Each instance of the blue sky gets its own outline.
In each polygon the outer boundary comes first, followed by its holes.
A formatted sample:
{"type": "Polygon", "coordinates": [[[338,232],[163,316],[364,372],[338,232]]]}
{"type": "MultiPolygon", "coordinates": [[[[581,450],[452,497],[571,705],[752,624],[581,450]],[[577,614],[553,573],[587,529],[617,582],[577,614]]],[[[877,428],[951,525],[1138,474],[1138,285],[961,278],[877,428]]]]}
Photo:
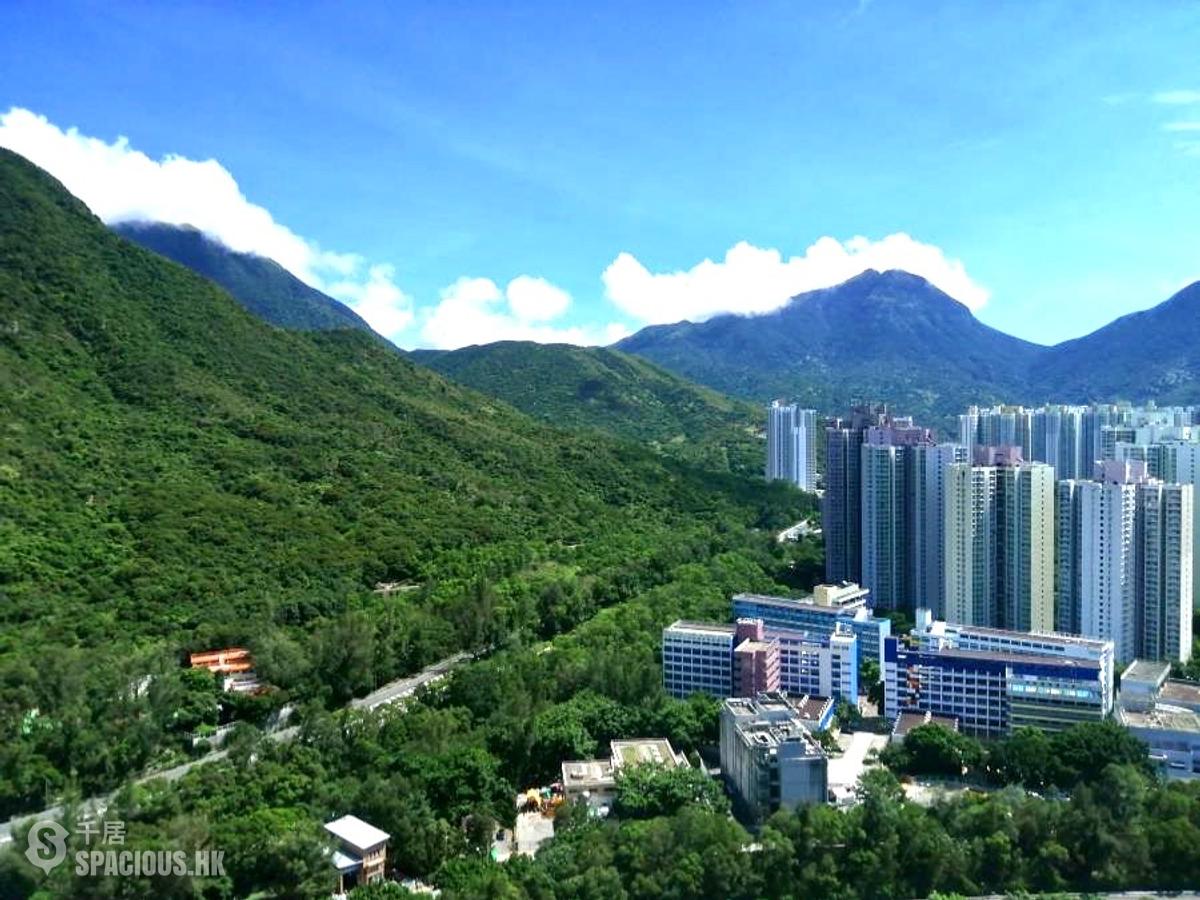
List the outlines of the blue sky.
{"type": "Polygon", "coordinates": [[[40,4],[10,0],[0,8],[0,115],[0,142],[35,158],[109,221],[141,213],[192,220],[238,247],[273,255],[299,275],[353,304],[403,345],[452,345],[507,336],[602,341],[651,322],[769,308],[797,290],[838,280],[863,266],[900,263],[931,277],[996,327],[1042,343],[1079,336],[1126,312],[1152,305],[1200,274],[1200,3],[976,3],[826,2],[534,4],[56,4],[52,15],[40,4]],[[164,167],[167,156],[220,164],[164,167]]]}

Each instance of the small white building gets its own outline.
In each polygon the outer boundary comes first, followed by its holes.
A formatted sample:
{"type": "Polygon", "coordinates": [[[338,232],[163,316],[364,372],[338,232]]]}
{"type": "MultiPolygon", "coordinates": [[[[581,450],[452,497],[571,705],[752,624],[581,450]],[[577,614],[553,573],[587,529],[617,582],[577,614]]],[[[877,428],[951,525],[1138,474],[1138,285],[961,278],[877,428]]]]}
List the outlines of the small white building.
{"type": "Polygon", "coordinates": [[[325,830],[339,842],[331,860],[338,876],[336,895],[344,894],[352,888],[384,880],[386,872],[386,850],[389,834],[352,815],[346,815],[324,825],[325,830]]]}

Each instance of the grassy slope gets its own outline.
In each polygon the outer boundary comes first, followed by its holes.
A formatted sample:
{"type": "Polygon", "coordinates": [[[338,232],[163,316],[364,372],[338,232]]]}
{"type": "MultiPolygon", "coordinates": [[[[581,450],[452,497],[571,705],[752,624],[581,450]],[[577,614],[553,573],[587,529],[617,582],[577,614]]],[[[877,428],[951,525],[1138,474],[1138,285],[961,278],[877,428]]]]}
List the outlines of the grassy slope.
{"type": "Polygon", "coordinates": [[[756,474],[762,469],[761,411],[752,404],[736,400],[687,381],[643,359],[610,349],[538,344],[527,342],[500,342],[448,352],[417,351],[412,357],[462,384],[497,397],[534,416],[565,427],[597,429],[638,441],[670,456],[696,461],[717,469],[756,474]]]}

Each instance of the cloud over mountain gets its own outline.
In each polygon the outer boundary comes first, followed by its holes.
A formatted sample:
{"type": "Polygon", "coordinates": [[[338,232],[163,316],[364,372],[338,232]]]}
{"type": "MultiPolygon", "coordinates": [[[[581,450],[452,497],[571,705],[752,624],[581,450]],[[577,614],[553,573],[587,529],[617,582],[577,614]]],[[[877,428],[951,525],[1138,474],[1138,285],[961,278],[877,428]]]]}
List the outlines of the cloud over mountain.
{"type": "Polygon", "coordinates": [[[803,255],[786,258],[777,250],[760,248],[743,241],[730,248],[721,262],[706,259],[687,270],[652,273],[631,253],[623,252],[607,267],[602,276],[608,298],[624,312],[647,324],[666,323],[683,320],[702,321],[720,313],[756,314],[776,310],[797,294],[838,284],[869,269],[882,270],[900,269],[921,276],[974,311],[986,304],[990,293],[968,275],[962,262],[948,258],[940,248],[916,240],[901,232],[874,241],[860,236],[843,242],[824,236],[807,248],[803,255]]]}

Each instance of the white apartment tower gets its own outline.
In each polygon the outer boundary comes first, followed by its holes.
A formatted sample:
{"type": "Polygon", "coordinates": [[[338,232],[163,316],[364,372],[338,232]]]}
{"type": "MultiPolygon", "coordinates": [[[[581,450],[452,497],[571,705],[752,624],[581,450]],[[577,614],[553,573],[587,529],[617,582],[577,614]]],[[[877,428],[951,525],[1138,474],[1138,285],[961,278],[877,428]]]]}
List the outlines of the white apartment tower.
{"type": "Polygon", "coordinates": [[[817,424],[815,411],[775,401],[768,409],[767,436],[767,457],[765,473],[767,480],[786,480],[805,490],[812,491],[816,490],[816,474],[815,445],[817,424]]]}
{"type": "Polygon", "coordinates": [[[1168,484],[1149,477],[1144,460],[1126,459],[1097,462],[1094,481],[1065,481],[1058,485],[1058,532],[1062,545],[1056,566],[1059,597],[1058,628],[1113,641],[1117,659],[1128,662],[1138,657],[1154,659],[1188,659],[1191,648],[1191,621],[1193,600],[1194,502],[1192,485],[1168,484]]]}

